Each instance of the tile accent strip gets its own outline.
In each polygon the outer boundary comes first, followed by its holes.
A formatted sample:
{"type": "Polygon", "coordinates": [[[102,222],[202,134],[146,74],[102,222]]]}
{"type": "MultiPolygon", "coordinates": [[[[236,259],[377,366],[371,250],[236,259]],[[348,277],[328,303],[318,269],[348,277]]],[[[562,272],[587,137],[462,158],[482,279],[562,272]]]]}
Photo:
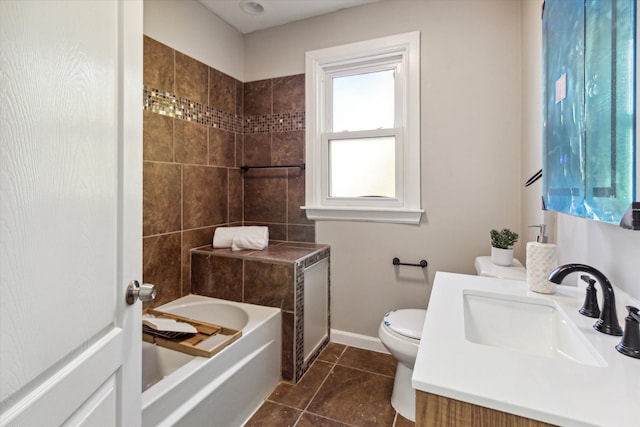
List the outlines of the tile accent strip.
{"type": "Polygon", "coordinates": [[[268,115],[250,116],[246,116],[244,119],[244,134],[255,133],[260,133],[281,132],[303,130],[305,129],[305,112],[287,112],[268,115]]]}
{"type": "Polygon", "coordinates": [[[243,119],[241,116],[216,109],[204,104],[193,102],[186,98],[181,98],[162,90],[144,86],[143,91],[143,109],[163,115],[189,121],[232,132],[245,134],[252,133],[265,133],[305,130],[305,112],[289,112],[266,115],[248,116],[243,119]]]}
{"type": "Polygon", "coordinates": [[[224,111],[215,109],[203,104],[193,102],[186,98],[181,98],[162,90],[151,88],[144,85],[143,94],[143,109],[163,115],[193,122],[228,131],[239,133],[243,132],[242,117],[224,111]]]}

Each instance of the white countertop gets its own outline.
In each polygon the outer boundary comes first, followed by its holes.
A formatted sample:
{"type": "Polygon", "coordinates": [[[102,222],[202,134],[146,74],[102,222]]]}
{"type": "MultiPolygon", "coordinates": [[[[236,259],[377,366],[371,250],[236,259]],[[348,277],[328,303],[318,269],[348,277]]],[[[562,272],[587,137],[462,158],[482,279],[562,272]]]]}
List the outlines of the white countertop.
{"type": "MultiPolygon", "coordinates": [[[[547,295],[530,292],[523,281],[437,272],[428,308],[411,384],[415,389],[562,426],[621,426],[640,425],[640,360],[622,355],[614,348],[622,338],[607,335],[592,329],[596,319],[581,316],[578,311],[584,300],[584,290],[576,287],[559,285],[555,294],[547,295]],[[601,367],[581,364],[571,361],[533,355],[522,352],[469,342],[465,337],[463,298],[463,289],[469,289],[551,300],[555,301],[604,360],[606,366],[601,367]]],[[[617,301],[619,322],[623,328],[626,311],[619,308],[625,304],[617,301]]],[[[596,284],[599,296],[603,292],[596,284]]]]}

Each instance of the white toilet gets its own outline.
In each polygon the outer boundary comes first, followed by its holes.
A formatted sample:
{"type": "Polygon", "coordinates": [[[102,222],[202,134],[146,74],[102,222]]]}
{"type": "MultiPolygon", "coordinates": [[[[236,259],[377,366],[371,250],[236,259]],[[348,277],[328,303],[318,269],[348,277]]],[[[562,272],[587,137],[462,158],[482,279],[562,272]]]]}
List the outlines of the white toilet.
{"type": "Polygon", "coordinates": [[[388,350],[398,361],[391,399],[391,403],[396,411],[409,420],[415,421],[415,391],[412,386],[411,380],[426,314],[426,309],[398,309],[385,314],[379,328],[378,334],[381,341],[388,350]]]}
{"type": "MultiPolygon", "coordinates": [[[[398,309],[385,314],[378,331],[379,339],[389,351],[398,361],[391,401],[392,405],[396,411],[409,420],[415,421],[415,391],[412,386],[411,380],[426,314],[426,309],[398,309]]],[[[490,256],[476,258],[474,265],[479,276],[483,276],[519,280],[526,280],[526,270],[516,258],[510,266],[499,266],[492,263],[490,256]]]]}

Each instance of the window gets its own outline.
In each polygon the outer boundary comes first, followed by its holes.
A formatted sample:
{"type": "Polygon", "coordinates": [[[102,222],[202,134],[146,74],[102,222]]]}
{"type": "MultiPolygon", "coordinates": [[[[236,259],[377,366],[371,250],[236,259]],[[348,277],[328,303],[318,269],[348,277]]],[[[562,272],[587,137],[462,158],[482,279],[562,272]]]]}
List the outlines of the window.
{"type": "Polygon", "coordinates": [[[316,220],[356,220],[419,224],[423,211],[420,207],[420,143],[419,32],[405,34],[309,52],[306,55],[306,140],[307,172],[305,209],[309,218],[316,220]]]}

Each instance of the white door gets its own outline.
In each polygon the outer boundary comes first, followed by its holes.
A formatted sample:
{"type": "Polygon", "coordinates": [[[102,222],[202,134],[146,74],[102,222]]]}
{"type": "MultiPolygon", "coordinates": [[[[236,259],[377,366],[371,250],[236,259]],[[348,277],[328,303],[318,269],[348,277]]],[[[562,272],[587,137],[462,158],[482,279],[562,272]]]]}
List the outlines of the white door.
{"type": "Polygon", "coordinates": [[[129,281],[142,278],[141,210],[142,169],[142,0],[0,0],[0,280],[0,425],[39,426],[72,425],[100,426],[105,425],[135,426],[140,424],[140,302],[130,306],[125,303],[125,287],[129,281]]]}

